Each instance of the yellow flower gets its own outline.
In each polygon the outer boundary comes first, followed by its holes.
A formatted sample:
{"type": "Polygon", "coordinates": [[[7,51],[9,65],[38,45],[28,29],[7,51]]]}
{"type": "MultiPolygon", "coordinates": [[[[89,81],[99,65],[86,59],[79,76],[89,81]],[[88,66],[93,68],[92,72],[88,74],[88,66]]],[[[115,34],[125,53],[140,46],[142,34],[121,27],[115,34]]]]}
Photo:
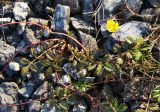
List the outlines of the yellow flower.
{"type": "Polygon", "coordinates": [[[114,21],[113,19],[108,19],[106,23],[106,27],[109,32],[116,32],[116,31],[118,28],[119,27],[119,23],[114,21]]]}

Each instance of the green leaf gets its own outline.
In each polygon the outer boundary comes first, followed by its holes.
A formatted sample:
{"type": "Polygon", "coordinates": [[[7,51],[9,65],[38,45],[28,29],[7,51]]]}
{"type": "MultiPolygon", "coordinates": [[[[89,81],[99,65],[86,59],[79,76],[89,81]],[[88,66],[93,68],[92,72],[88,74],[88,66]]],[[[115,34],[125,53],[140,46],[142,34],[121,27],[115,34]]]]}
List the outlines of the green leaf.
{"type": "Polygon", "coordinates": [[[54,60],[50,55],[46,53],[47,54],[45,54],[48,59],[52,61],[54,60]]]}
{"type": "Polygon", "coordinates": [[[19,61],[23,64],[29,64],[30,62],[28,59],[24,58],[23,58],[19,61]]]}
{"type": "Polygon", "coordinates": [[[106,62],[104,67],[106,70],[111,72],[112,70],[112,65],[110,63],[106,62]]]}
{"type": "Polygon", "coordinates": [[[139,51],[138,51],[134,53],[135,59],[137,61],[139,61],[141,59],[142,55],[143,54],[139,51]]]}
{"type": "Polygon", "coordinates": [[[138,46],[142,44],[143,44],[143,38],[142,37],[138,37],[136,41],[136,43],[138,46]]]}
{"type": "Polygon", "coordinates": [[[128,37],[125,39],[126,41],[127,42],[130,44],[132,44],[134,41],[132,37],[128,37]]]}
{"type": "Polygon", "coordinates": [[[90,64],[87,68],[89,70],[87,71],[92,71],[95,67],[96,69],[97,64],[95,63],[90,64]]]}
{"type": "Polygon", "coordinates": [[[55,65],[52,65],[56,71],[62,71],[62,68],[57,65],[53,64],[55,65]]]}
{"type": "Polygon", "coordinates": [[[103,68],[102,64],[98,64],[97,68],[96,69],[96,75],[101,75],[103,70],[103,68]]]}
{"type": "Polygon", "coordinates": [[[41,65],[47,67],[47,66],[51,66],[52,65],[51,61],[47,60],[45,60],[41,62],[41,65]]]}
{"type": "Polygon", "coordinates": [[[29,70],[29,67],[27,65],[25,68],[24,66],[21,70],[21,74],[24,75],[28,74],[29,70]]]}
{"type": "Polygon", "coordinates": [[[30,68],[33,72],[37,72],[37,68],[35,64],[32,64],[30,67],[30,68]]]}
{"type": "Polygon", "coordinates": [[[52,74],[53,68],[52,70],[52,66],[50,67],[48,67],[45,72],[45,75],[49,75],[52,74]]]}

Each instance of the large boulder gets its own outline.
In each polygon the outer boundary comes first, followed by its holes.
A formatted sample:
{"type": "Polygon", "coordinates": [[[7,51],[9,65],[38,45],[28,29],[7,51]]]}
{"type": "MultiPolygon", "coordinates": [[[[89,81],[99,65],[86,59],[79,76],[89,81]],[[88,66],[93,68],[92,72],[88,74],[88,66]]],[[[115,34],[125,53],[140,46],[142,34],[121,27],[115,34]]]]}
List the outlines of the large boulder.
{"type": "MultiPolygon", "coordinates": [[[[4,105],[4,106],[13,104],[17,104],[19,103],[18,92],[17,93],[18,89],[18,85],[16,83],[12,82],[3,82],[0,86],[0,105],[4,105]]],[[[14,106],[10,107],[6,107],[0,108],[0,112],[16,112],[18,111],[18,107],[17,106],[14,106]]]]}
{"type": "Polygon", "coordinates": [[[108,36],[107,35],[107,40],[104,45],[106,52],[109,52],[113,50],[113,46],[118,42],[119,43],[123,43],[126,39],[128,37],[132,37],[134,41],[135,40],[139,37],[144,37],[145,35],[146,34],[147,34],[149,26],[149,24],[145,22],[131,21],[132,22],[128,22],[120,26],[118,30],[117,31],[113,33],[108,36]]]}

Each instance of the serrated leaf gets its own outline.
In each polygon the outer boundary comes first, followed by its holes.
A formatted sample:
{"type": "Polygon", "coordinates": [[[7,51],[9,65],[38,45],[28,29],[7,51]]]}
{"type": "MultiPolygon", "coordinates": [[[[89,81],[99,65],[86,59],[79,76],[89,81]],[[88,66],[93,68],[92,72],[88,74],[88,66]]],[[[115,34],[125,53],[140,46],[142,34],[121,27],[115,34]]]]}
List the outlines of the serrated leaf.
{"type": "Polygon", "coordinates": [[[28,74],[29,70],[29,67],[27,65],[25,68],[24,66],[21,70],[21,74],[24,75],[28,74]]]}
{"type": "Polygon", "coordinates": [[[52,65],[56,71],[62,71],[62,68],[57,65],[53,64],[55,65],[52,65]]]}
{"type": "Polygon", "coordinates": [[[29,64],[30,62],[28,59],[24,58],[23,58],[19,61],[23,64],[29,64]]]}
{"type": "Polygon", "coordinates": [[[47,67],[47,66],[51,66],[52,63],[48,60],[45,60],[41,62],[41,65],[47,67]]]}
{"type": "Polygon", "coordinates": [[[49,75],[52,74],[53,68],[52,70],[52,66],[50,67],[48,67],[45,72],[45,75],[49,75]]]}
{"type": "Polygon", "coordinates": [[[37,72],[37,68],[35,64],[32,64],[30,67],[30,68],[33,72],[37,72]]]}
{"type": "Polygon", "coordinates": [[[50,55],[46,53],[47,54],[45,54],[48,59],[52,61],[54,60],[50,55]]]}

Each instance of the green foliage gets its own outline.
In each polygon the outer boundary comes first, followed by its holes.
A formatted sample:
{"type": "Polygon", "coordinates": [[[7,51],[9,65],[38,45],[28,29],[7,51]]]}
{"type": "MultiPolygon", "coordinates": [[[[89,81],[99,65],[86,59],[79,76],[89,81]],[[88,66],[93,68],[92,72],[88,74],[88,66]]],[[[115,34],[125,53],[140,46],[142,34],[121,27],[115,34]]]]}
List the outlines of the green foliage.
{"type": "Polygon", "coordinates": [[[152,97],[156,99],[159,104],[160,102],[160,85],[159,85],[155,87],[152,92],[152,97]]]}
{"type": "Polygon", "coordinates": [[[124,104],[119,104],[117,99],[110,98],[109,101],[108,101],[105,103],[104,104],[105,112],[124,112],[127,108],[128,107],[124,104]]]}

